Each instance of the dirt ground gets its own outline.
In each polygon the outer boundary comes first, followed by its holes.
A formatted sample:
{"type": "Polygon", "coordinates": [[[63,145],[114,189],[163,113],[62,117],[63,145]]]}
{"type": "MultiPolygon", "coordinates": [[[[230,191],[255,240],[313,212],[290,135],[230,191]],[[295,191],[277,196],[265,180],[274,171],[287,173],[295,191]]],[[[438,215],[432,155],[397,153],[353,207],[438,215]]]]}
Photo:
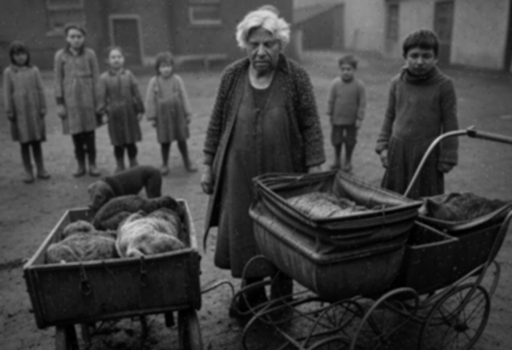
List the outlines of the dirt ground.
{"type": "MultiPolygon", "coordinates": [[[[44,240],[66,209],[84,206],[87,202],[86,186],[96,179],[86,176],[77,180],[70,175],[75,167],[71,138],[62,135],[60,122],[55,113],[51,72],[44,72],[44,80],[48,103],[47,128],[48,140],[43,147],[47,168],[53,177],[47,181],[39,180],[28,186],[21,181],[22,169],[19,146],[10,139],[8,124],[2,107],[0,115],[0,336],[2,349],[49,349],[54,347],[54,329],[37,329],[22,273],[22,266],[44,240]]],[[[511,75],[458,68],[444,70],[454,79],[458,96],[460,128],[474,125],[478,129],[512,136],[512,92],[511,75]]],[[[512,199],[512,167],[511,146],[464,138],[460,148],[460,165],[446,178],[448,191],[469,191],[491,198],[512,199]]],[[[385,107],[389,80],[399,69],[401,62],[362,55],[358,76],[366,83],[368,99],[367,112],[354,156],[355,176],[367,182],[378,185],[383,173],[378,157],[373,150],[385,107]]],[[[484,333],[474,348],[478,350],[508,350],[512,341],[512,239],[510,231],[497,258],[502,268],[501,279],[492,301],[490,317],[484,333]]],[[[241,349],[241,330],[238,324],[228,316],[227,310],[231,296],[230,288],[222,287],[203,295],[199,317],[205,349],[241,349]]],[[[151,349],[178,348],[176,328],[166,329],[162,314],[149,317],[149,337],[142,343],[139,338],[140,326],[136,319],[107,324],[105,332],[94,340],[92,349],[117,349],[134,348],[151,349]]],[[[205,132],[220,76],[220,70],[206,71],[181,72],[188,91],[195,116],[191,124],[191,136],[189,143],[193,158],[200,164],[205,132]]],[[[201,243],[207,199],[199,187],[200,173],[190,175],[185,171],[177,151],[174,147],[171,152],[171,173],[163,179],[164,193],[186,200],[190,207],[198,237],[201,243]]],[[[327,91],[331,80],[337,73],[335,52],[316,52],[306,54],[304,65],[312,77],[325,136],[330,134],[328,120],[325,116],[327,91]]],[[[210,237],[207,253],[201,250],[201,282],[203,286],[225,279],[239,285],[229,274],[214,267],[213,262],[214,233],[210,237]]],[[[160,166],[160,154],[154,131],[148,122],[142,122],[143,140],[139,145],[139,159],[141,164],[160,166]]],[[[98,164],[103,175],[112,174],[114,167],[113,150],[109,143],[106,126],[97,130],[98,164]]],[[[140,91],[145,92],[150,75],[138,73],[140,91]]],[[[325,137],[325,147],[328,157],[327,166],[332,160],[332,148],[325,137]]]]}

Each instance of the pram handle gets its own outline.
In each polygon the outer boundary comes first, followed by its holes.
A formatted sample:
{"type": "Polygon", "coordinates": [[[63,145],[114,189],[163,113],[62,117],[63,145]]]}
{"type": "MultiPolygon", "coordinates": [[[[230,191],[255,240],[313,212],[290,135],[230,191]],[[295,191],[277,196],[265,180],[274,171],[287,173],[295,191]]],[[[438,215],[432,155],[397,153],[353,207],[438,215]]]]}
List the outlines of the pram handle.
{"type": "Polygon", "coordinates": [[[507,136],[503,135],[480,131],[477,131],[474,126],[471,126],[466,129],[462,130],[457,130],[442,134],[435,139],[429,147],[425,153],[417,169],[404,194],[404,197],[408,197],[408,196],[424,165],[431,153],[440,142],[445,139],[451,137],[456,137],[466,135],[473,138],[477,138],[494,141],[502,143],[512,144],[512,138],[507,136]]]}

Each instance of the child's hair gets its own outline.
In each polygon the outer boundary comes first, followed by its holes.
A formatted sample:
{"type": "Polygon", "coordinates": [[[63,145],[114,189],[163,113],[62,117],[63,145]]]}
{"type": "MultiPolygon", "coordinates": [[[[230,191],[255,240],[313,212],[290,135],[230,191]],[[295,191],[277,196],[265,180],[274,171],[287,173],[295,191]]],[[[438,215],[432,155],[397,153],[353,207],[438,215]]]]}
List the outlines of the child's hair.
{"type": "Polygon", "coordinates": [[[352,66],[355,69],[357,69],[358,61],[353,55],[346,55],[339,58],[338,62],[338,66],[340,67],[344,64],[348,64],[352,66]]]}
{"type": "Polygon", "coordinates": [[[119,51],[122,56],[125,57],[125,53],[123,49],[119,46],[111,46],[107,48],[107,58],[109,57],[112,51],[119,51]]]}
{"type": "Polygon", "coordinates": [[[66,37],[69,31],[69,30],[74,29],[80,31],[85,37],[87,34],[85,28],[81,25],[77,23],[67,23],[64,27],[64,34],[66,37]]]}
{"type": "Polygon", "coordinates": [[[171,52],[167,51],[168,52],[162,52],[160,53],[156,56],[155,65],[156,74],[159,75],[159,69],[162,64],[166,64],[172,66],[174,66],[174,58],[171,52]]]}
{"type": "Polygon", "coordinates": [[[14,60],[14,56],[18,54],[25,53],[27,56],[26,63],[25,61],[25,66],[30,66],[30,54],[27,47],[23,42],[19,41],[13,41],[10,46],[9,50],[9,54],[10,58],[12,64],[17,65],[16,61],[14,60]]]}
{"type": "Polygon", "coordinates": [[[439,40],[437,36],[433,31],[425,29],[421,29],[412,33],[407,36],[403,43],[403,56],[406,57],[408,51],[414,48],[418,48],[426,50],[432,49],[436,57],[438,56],[439,44],[439,40]]]}

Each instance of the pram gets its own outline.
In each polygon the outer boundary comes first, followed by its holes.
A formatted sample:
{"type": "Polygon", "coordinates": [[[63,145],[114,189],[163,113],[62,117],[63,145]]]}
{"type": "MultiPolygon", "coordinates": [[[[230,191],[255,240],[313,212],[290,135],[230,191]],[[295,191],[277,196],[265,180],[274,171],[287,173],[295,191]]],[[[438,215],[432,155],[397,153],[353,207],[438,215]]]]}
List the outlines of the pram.
{"type": "MultiPolygon", "coordinates": [[[[490,312],[490,301],[499,281],[500,267],[494,260],[502,244],[512,217],[511,205],[483,218],[454,225],[416,216],[421,202],[406,198],[426,159],[442,139],[462,135],[512,144],[512,139],[504,136],[476,131],[471,128],[445,134],[436,139],[426,153],[404,196],[369,185],[341,172],[302,175],[270,174],[255,178],[257,197],[250,210],[250,215],[254,219],[255,237],[262,255],[254,258],[245,266],[247,271],[257,259],[265,259],[275,265],[279,271],[271,279],[258,284],[265,285],[275,283],[279,273],[284,273],[304,287],[292,295],[269,301],[249,310],[252,317],[244,328],[243,345],[246,350],[253,343],[249,339],[260,323],[271,326],[281,341],[275,348],[320,349],[452,349],[467,350],[473,346],[484,331],[490,312]],[[349,215],[341,219],[324,219],[308,217],[286,203],[286,198],[313,191],[336,193],[371,208],[380,203],[383,208],[349,215]]],[[[252,285],[239,291],[234,298],[244,298],[246,292],[257,285],[252,285]]]]}

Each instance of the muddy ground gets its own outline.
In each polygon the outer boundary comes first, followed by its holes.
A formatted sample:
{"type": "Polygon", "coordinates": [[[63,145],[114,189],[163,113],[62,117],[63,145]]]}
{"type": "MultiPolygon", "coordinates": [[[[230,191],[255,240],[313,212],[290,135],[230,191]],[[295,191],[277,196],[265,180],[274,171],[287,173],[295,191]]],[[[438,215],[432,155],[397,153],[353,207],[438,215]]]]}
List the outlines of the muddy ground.
{"type": "MultiPolygon", "coordinates": [[[[22,167],[18,144],[11,141],[7,121],[2,107],[0,113],[0,335],[2,349],[54,349],[54,328],[37,329],[21,267],[44,240],[66,209],[84,206],[87,202],[86,186],[96,179],[86,176],[77,180],[70,175],[75,167],[71,137],[62,135],[60,123],[55,113],[51,72],[43,72],[48,104],[47,127],[48,140],[43,146],[47,168],[53,177],[47,181],[39,180],[29,185],[22,183],[22,167]]],[[[444,70],[454,79],[458,96],[460,128],[474,125],[478,129],[512,136],[512,80],[509,74],[458,68],[444,70]]],[[[460,165],[446,178],[448,191],[469,191],[492,198],[512,199],[512,146],[463,138],[460,149],[460,165]]],[[[358,76],[366,83],[368,99],[367,112],[354,156],[355,176],[377,186],[383,174],[378,157],[373,150],[385,109],[389,79],[399,70],[401,62],[362,55],[358,76]]],[[[512,238],[509,233],[496,260],[501,263],[502,271],[500,282],[492,300],[490,317],[484,333],[474,348],[480,350],[508,350],[512,341],[512,296],[512,238]]],[[[166,329],[162,315],[149,316],[149,336],[141,343],[139,321],[130,319],[104,325],[104,332],[93,339],[93,349],[128,348],[157,349],[178,348],[176,328],[166,329]]],[[[226,313],[232,293],[226,286],[203,295],[199,317],[205,349],[241,349],[241,327],[226,313]]],[[[199,70],[181,72],[190,97],[195,117],[192,121],[189,145],[194,159],[199,165],[204,136],[220,76],[220,68],[209,71],[199,70]]],[[[184,169],[176,147],[171,150],[171,173],[164,178],[164,192],[186,200],[190,207],[198,237],[201,243],[207,198],[201,191],[199,184],[200,173],[188,174],[184,169]]],[[[311,75],[322,120],[324,135],[329,135],[329,123],[325,116],[327,91],[331,80],[337,73],[336,62],[339,53],[316,52],[306,54],[304,65],[311,75]]],[[[201,285],[207,285],[218,280],[226,279],[238,285],[227,272],[213,267],[215,232],[210,237],[207,253],[201,250],[201,285]]],[[[139,160],[141,164],[160,166],[160,154],[154,131],[148,122],[142,122],[143,140],[139,145],[139,160]]],[[[98,164],[102,174],[112,174],[115,165],[106,127],[97,130],[98,164]]],[[[137,72],[140,88],[144,94],[151,72],[137,72]]],[[[329,165],[332,157],[332,149],[326,136],[325,147],[329,165]]]]}

